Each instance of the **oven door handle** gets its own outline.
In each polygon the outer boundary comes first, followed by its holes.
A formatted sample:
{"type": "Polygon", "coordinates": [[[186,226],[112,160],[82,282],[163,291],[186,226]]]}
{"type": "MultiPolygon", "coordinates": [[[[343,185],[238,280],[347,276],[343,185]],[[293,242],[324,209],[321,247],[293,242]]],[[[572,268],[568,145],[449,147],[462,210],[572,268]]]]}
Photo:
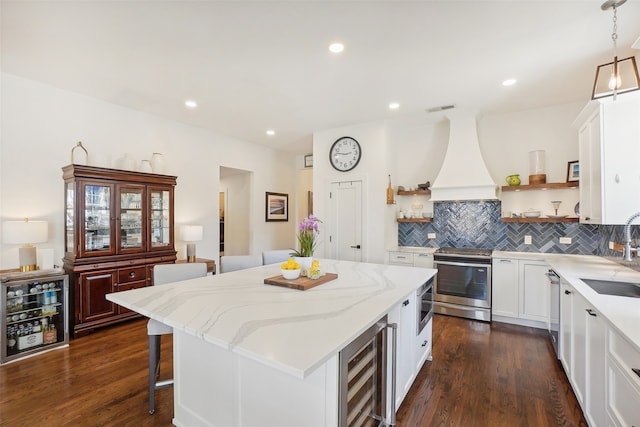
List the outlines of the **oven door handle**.
{"type": "Polygon", "coordinates": [[[492,264],[484,264],[460,262],[454,262],[438,261],[434,261],[434,266],[436,266],[440,264],[445,265],[461,266],[466,267],[483,267],[490,268],[492,264]]]}

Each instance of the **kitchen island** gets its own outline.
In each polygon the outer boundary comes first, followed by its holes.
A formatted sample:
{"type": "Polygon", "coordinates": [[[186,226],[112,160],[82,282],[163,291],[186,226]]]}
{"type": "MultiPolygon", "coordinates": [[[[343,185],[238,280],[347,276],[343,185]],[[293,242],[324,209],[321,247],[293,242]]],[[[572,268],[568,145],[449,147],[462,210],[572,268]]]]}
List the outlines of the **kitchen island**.
{"type": "MultiPolygon", "coordinates": [[[[387,314],[390,321],[405,319],[397,328],[406,330],[405,337],[413,335],[413,339],[400,341],[398,353],[416,352],[415,346],[422,337],[416,336],[416,317],[396,314],[401,306],[410,306],[415,311],[417,289],[435,275],[436,270],[430,269],[329,260],[320,260],[325,272],[337,273],[337,279],[306,291],[296,290],[263,284],[264,279],[280,274],[279,265],[272,265],[154,287],[143,288],[107,295],[110,301],[171,326],[174,330],[174,424],[181,426],[338,426],[338,359],[341,350],[387,314]]],[[[431,345],[422,345],[422,351],[430,351],[431,345]]]]}

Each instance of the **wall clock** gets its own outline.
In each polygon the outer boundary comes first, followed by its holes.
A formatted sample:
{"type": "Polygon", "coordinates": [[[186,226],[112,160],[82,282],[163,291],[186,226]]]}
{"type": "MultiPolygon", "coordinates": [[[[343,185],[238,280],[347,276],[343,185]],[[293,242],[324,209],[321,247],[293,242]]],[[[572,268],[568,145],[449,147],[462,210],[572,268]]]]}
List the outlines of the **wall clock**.
{"type": "Polygon", "coordinates": [[[329,154],[329,159],[332,166],[337,170],[343,172],[349,171],[355,168],[361,159],[361,148],[358,142],[354,138],[345,136],[336,140],[331,147],[329,154]]]}

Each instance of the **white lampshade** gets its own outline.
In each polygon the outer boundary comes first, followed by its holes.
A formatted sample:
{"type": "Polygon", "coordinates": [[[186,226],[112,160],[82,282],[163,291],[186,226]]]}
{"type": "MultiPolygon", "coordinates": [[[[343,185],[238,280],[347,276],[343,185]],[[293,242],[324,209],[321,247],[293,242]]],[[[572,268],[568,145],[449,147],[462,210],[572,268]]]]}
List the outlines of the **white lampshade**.
{"type": "Polygon", "coordinates": [[[196,262],[196,246],[194,242],[203,240],[203,226],[199,225],[182,225],[181,228],[182,240],[187,241],[187,262],[196,262]]]}
{"type": "Polygon", "coordinates": [[[191,242],[200,241],[203,239],[203,226],[199,225],[183,225],[181,228],[182,240],[187,242],[191,242]]]}
{"type": "Polygon", "coordinates": [[[36,258],[36,249],[31,244],[46,242],[48,238],[48,222],[44,221],[30,221],[26,217],[24,221],[5,221],[3,224],[3,242],[9,244],[24,244],[19,250],[20,271],[31,271],[37,269],[36,258]]]}
{"type": "Polygon", "coordinates": [[[26,219],[22,221],[5,221],[3,224],[3,242],[9,244],[27,244],[42,243],[48,240],[48,221],[31,221],[26,219]]]}

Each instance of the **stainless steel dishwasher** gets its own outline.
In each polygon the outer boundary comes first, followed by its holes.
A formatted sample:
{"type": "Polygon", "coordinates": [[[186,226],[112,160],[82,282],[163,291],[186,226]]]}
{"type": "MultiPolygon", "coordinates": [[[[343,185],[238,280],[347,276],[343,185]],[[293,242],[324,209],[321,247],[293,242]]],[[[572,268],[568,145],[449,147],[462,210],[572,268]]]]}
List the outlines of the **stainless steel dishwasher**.
{"type": "Polygon", "coordinates": [[[549,280],[550,290],[549,294],[550,298],[549,312],[550,316],[549,321],[549,332],[551,341],[557,358],[559,358],[559,334],[560,312],[560,276],[553,270],[550,268],[546,274],[549,280]]]}

